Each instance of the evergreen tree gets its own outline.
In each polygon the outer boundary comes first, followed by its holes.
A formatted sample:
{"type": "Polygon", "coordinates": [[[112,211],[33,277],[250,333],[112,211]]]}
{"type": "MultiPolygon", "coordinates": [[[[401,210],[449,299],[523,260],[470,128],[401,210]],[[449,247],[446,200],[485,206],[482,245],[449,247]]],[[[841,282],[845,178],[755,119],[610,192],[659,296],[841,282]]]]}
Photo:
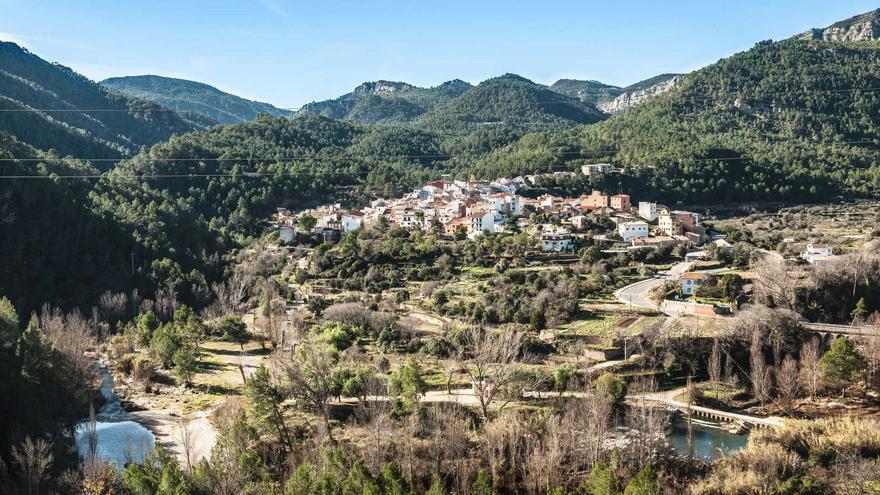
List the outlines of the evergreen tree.
{"type": "Polygon", "coordinates": [[[630,480],[625,489],[624,495],[660,495],[660,490],[657,476],[650,464],[644,466],[634,478],[630,480]]]}

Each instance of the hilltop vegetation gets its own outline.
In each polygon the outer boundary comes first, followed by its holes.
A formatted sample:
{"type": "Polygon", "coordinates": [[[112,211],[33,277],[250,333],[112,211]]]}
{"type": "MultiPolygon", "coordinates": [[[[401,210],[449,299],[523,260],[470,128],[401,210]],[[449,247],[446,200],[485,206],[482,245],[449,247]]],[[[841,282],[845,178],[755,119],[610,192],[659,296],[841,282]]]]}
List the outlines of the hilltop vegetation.
{"type": "Polygon", "coordinates": [[[0,110],[0,130],[14,135],[21,141],[43,150],[53,149],[64,155],[93,158],[110,159],[133,155],[142,147],[197,129],[204,128],[213,123],[197,115],[169,112],[153,103],[113,93],[64,66],[47,62],[13,43],[0,41],[0,110]]]}
{"type": "Polygon", "coordinates": [[[627,166],[625,173],[600,184],[667,201],[704,202],[789,199],[813,201],[841,194],[876,197],[880,180],[877,145],[880,134],[877,62],[880,49],[878,42],[846,43],[789,40],[776,43],[766,42],[686,76],[673,90],[599,124],[561,131],[530,134],[511,147],[497,152],[474,167],[474,172],[486,176],[545,170],[573,169],[585,162],[610,161],[627,166]]]}
{"type": "Polygon", "coordinates": [[[254,120],[261,113],[277,116],[292,116],[293,112],[277,108],[269,104],[246,99],[227,93],[207,84],[180,79],[149,75],[110,78],[100,81],[101,85],[128,96],[150,101],[167,108],[200,114],[206,118],[224,124],[232,124],[254,120]]]}
{"type": "Polygon", "coordinates": [[[332,118],[367,124],[396,124],[407,123],[429,110],[454,98],[469,90],[472,85],[460,80],[452,80],[435,87],[427,88],[417,87],[403,82],[381,81],[363,83],[352,92],[335,99],[309,103],[297,112],[298,116],[314,114],[332,118]]]}

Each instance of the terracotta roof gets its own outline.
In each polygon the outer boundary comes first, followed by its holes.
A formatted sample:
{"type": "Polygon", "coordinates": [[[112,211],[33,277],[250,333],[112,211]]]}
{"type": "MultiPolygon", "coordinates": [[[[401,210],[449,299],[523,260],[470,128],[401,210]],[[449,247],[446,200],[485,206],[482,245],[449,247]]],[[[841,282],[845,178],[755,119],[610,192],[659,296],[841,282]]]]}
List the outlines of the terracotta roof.
{"type": "Polygon", "coordinates": [[[680,279],[685,280],[702,280],[708,276],[708,274],[699,272],[688,272],[681,275],[680,279]]]}

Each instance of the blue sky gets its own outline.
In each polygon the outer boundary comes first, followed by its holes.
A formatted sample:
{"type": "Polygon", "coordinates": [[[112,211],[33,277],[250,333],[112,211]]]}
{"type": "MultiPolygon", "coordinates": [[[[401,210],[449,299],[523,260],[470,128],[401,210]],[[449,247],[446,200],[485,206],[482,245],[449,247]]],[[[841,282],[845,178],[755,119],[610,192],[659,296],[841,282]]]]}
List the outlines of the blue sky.
{"type": "Polygon", "coordinates": [[[472,1],[449,0],[429,2],[401,1],[167,0],[98,0],[80,1],[0,0],[0,39],[20,42],[42,58],[67,65],[95,80],[117,75],[157,74],[203,81],[239,95],[289,107],[344,94],[361,82],[380,79],[401,80],[428,87],[456,77],[473,83],[511,71],[548,85],[559,77],[593,79],[623,86],[663,72],[687,72],[749,47],[763,39],[781,39],[813,27],[820,27],[878,7],[876,2],[851,0],[629,1],[472,1]]]}

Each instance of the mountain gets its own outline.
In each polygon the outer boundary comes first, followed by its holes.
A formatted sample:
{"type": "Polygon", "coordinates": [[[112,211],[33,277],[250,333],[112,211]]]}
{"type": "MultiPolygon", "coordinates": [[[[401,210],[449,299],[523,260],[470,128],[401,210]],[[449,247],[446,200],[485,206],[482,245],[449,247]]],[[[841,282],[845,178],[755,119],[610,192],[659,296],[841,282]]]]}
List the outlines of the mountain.
{"type": "Polygon", "coordinates": [[[594,105],[599,105],[612,100],[618,96],[625,90],[620,87],[606,84],[598,81],[589,80],[561,79],[550,85],[550,89],[558,93],[566,95],[594,105]]]}
{"type": "Polygon", "coordinates": [[[777,42],[765,42],[682,77],[670,90],[596,125],[532,134],[476,163],[471,171],[484,177],[542,170],[576,169],[580,164],[605,160],[625,166],[623,174],[601,178],[601,186],[614,190],[626,190],[639,197],[668,201],[713,204],[726,201],[826,201],[838,195],[880,197],[880,93],[874,90],[880,86],[880,44],[793,39],[777,42]]]}
{"type": "Polygon", "coordinates": [[[435,87],[427,88],[417,87],[406,83],[380,80],[361,84],[351,92],[335,99],[305,104],[296,114],[297,116],[306,115],[317,115],[355,122],[373,124],[407,123],[433,108],[462,94],[470,89],[472,85],[460,80],[452,80],[435,87]]]}
{"type": "Polygon", "coordinates": [[[486,126],[497,125],[527,128],[531,126],[546,127],[565,127],[577,124],[593,123],[604,119],[605,115],[593,105],[558,93],[543,85],[538,84],[518,75],[508,74],[486,80],[456,98],[427,112],[416,120],[415,124],[420,127],[444,131],[452,129],[472,129],[476,126],[486,126]]]}
{"type": "Polygon", "coordinates": [[[110,91],[66,67],[48,62],[13,43],[0,41],[0,129],[39,149],[54,149],[62,154],[88,158],[115,159],[135,154],[140,148],[167,139],[171,136],[206,127],[212,123],[199,116],[169,111],[152,102],[123,96],[110,91]]]}
{"type": "Polygon", "coordinates": [[[264,113],[275,116],[292,116],[293,112],[277,108],[269,104],[246,99],[227,93],[207,84],[187,80],[150,75],[108,78],[100,82],[101,85],[128,96],[150,101],[168,108],[200,114],[219,123],[230,124],[254,120],[258,114],[264,113]]]}
{"type": "Polygon", "coordinates": [[[601,102],[597,105],[601,110],[607,113],[616,113],[627,109],[640,103],[670,90],[680,81],[683,76],[679,74],[662,74],[621,89],[620,93],[614,98],[610,100],[601,102]]]}
{"type": "Polygon", "coordinates": [[[592,80],[561,79],[553,83],[549,88],[553,91],[594,105],[604,113],[615,113],[626,109],[645,100],[669,90],[681,78],[681,74],[661,74],[625,87],[614,86],[592,80]]]}
{"type": "Polygon", "coordinates": [[[819,40],[845,42],[858,42],[865,41],[880,40],[880,8],[836,23],[826,28],[811,29],[797,37],[804,40],[819,40]]]}

